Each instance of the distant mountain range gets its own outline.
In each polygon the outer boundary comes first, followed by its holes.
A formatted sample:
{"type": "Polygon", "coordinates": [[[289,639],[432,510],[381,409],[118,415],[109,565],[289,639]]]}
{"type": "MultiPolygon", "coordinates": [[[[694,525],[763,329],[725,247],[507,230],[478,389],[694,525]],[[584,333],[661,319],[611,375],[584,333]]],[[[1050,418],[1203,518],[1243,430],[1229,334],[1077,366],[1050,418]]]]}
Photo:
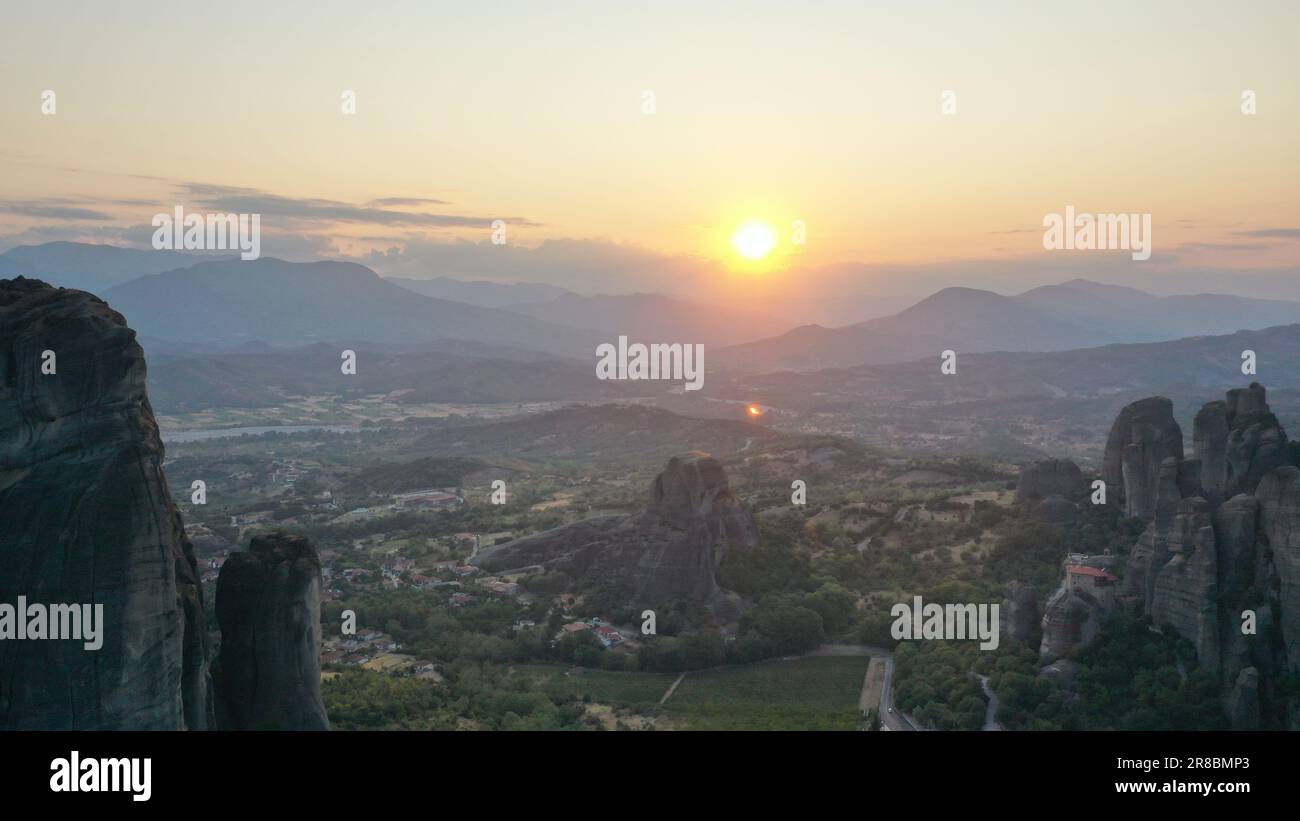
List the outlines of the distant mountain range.
{"type": "Polygon", "coordinates": [[[420,294],[482,306],[502,308],[556,324],[605,332],[609,338],[624,334],[633,340],[700,343],[709,346],[727,346],[760,339],[788,330],[793,324],[761,312],[698,302],[657,294],[603,294],[584,296],[556,287],[534,283],[500,283],[440,278],[421,280],[393,277],[386,280],[420,294]]]}
{"type": "Polygon", "coordinates": [[[53,242],[37,245],[16,246],[0,254],[0,278],[12,278],[19,275],[44,281],[52,285],[88,291],[97,295],[110,288],[144,275],[156,274],[208,260],[230,259],[230,255],[220,254],[204,255],[165,250],[143,250],[104,245],[64,242],[53,242]]]}
{"type": "Polygon", "coordinates": [[[268,258],[245,262],[179,253],[60,242],[13,248],[0,255],[0,277],[38,277],[54,284],[91,290],[125,315],[153,354],[193,358],[255,342],[284,347],[353,341],[391,352],[433,349],[476,356],[495,350],[506,360],[527,359],[526,351],[591,362],[597,345],[625,334],[633,341],[699,343],[707,346],[706,367],[736,372],[804,371],[919,360],[949,349],[965,354],[995,351],[1060,351],[1120,343],[1161,341],[1300,322],[1300,302],[1252,299],[1220,293],[1160,297],[1140,290],[1078,279],[1009,296],[963,286],[943,289],[899,312],[840,327],[809,325],[791,328],[786,321],[747,306],[758,304],[738,294],[735,304],[716,305],[657,294],[580,295],[541,283],[467,282],[444,277],[425,280],[385,279],[363,265],[343,262],[294,263],[268,258]],[[453,339],[471,347],[456,352],[447,347],[453,339]]]}
{"type": "Polygon", "coordinates": [[[395,277],[386,277],[387,281],[423,295],[451,301],[461,302],[482,307],[505,308],[518,304],[542,301],[562,296],[571,292],[561,288],[540,283],[501,283],[486,281],[468,281],[442,277],[427,279],[418,279],[395,277]]]}
{"type": "Polygon", "coordinates": [[[768,315],[652,294],[606,295],[585,296],[567,293],[550,300],[510,306],[510,310],[557,324],[601,330],[610,337],[623,334],[634,340],[691,343],[703,344],[709,347],[730,345],[760,339],[788,329],[791,324],[768,315]]]}
{"type": "Polygon", "coordinates": [[[970,288],[945,288],[897,314],[839,328],[801,326],[782,335],[721,350],[713,358],[710,366],[753,371],[778,370],[812,370],[915,360],[949,349],[962,353],[998,351],[1051,351],[1093,347],[1120,342],[1148,342],[1253,329],[1300,321],[1300,302],[1251,299],[1215,294],[1160,297],[1135,289],[1074,279],[1061,285],[1045,286],[1012,297],[970,288]]]}
{"type": "Polygon", "coordinates": [[[634,341],[698,343],[716,347],[757,339],[788,329],[789,324],[765,315],[652,294],[582,296],[546,284],[473,282],[444,278],[421,280],[381,277],[365,266],[343,262],[294,263],[266,257],[253,261],[75,243],[53,243],[19,247],[0,255],[0,277],[25,276],[96,293],[125,315],[152,354],[192,356],[256,341],[286,347],[357,339],[375,345],[415,346],[433,341],[457,340],[590,360],[597,345],[625,334],[634,341]]]}
{"type": "Polygon", "coordinates": [[[602,339],[594,332],[555,325],[517,314],[419,295],[386,281],[365,266],[339,262],[294,263],[265,257],[254,261],[207,262],[157,275],[139,277],[99,294],[125,316],[140,335],[165,340],[205,341],[222,348],[255,340],[285,347],[346,339],[406,343],[451,338],[525,348],[560,355],[588,358],[602,339]]]}

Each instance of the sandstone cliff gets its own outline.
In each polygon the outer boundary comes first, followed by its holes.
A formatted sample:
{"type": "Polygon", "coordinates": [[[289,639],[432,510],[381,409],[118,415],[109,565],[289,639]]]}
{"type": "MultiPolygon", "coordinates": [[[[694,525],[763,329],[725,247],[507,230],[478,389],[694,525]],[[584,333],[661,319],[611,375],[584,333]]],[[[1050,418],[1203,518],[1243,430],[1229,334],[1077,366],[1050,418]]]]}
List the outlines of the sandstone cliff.
{"type": "Polygon", "coordinates": [[[1153,514],[1160,467],[1164,460],[1172,457],[1181,462],[1184,454],[1181,429],[1173,417],[1171,400],[1163,397],[1152,397],[1132,403],[1121,410],[1109,434],[1104,453],[1103,478],[1112,497],[1122,503],[1126,515],[1147,518],[1153,514]]]}
{"type": "Polygon", "coordinates": [[[223,729],[326,730],[328,723],[320,692],[320,614],[321,568],[316,551],[305,538],[278,532],[253,538],[248,551],[231,554],[223,566],[218,579],[215,605],[222,636],[220,652],[214,671],[218,725],[223,729]]]}
{"type": "Polygon", "coordinates": [[[1039,628],[1041,619],[1036,594],[1031,586],[1013,581],[1007,585],[1005,597],[1000,606],[1000,632],[1004,638],[1014,641],[1028,641],[1039,628]]]}
{"type": "MultiPolygon", "coordinates": [[[[1170,628],[1196,646],[1199,667],[1218,674],[1223,690],[1225,711],[1235,728],[1295,725],[1295,707],[1284,703],[1273,681],[1279,672],[1300,672],[1300,470],[1288,464],[1287,436],[1267,406],[1265,388],[1257,383],[1228,392],[1226,400],[1207,403],[1196,415],[1193,427],[1193,459],[1182,459],[1181,443],[1170,403],[1162,397],[1142,400],[1126,407],[1115,422],[1106,449],[1106,478],[1118,481],[1125,514],[1148,522],[1123,569],[1123,603],[1144,610],[1158,626],[1170,628]]],[[[1085,613],[1064,594],[1064,586],[1049,603],[1044,618],[1043,654],[1061,655],[1087,642],[1087,623],[1097,613],[1085,613]]]]}
{"type": "Polygon", "coordinates": [[[660,606],[679,598],[705,604],[721,622],[739,615],[739,600],[717,584],[716,571],[727,550],[753,550],[757,545],[757,529],[749,512],[733,493],[721,464],[709,455],[695,452],[673,457],[652,484],[648,509],[637,515],[595,517],[481,551],[472,563],[494,572],[536,566],[624,589],[630,606],[660,606]]]}
{"type": "Polygon", "coordinates": [[[14,604],[20,595],[35,603],[103,604],[103,646],[89,651],[78,641],[3,641],[0,649],[0,728],[83,729],[201,729],[210,726],[211,710],[204,617],[194,558],[161,472],[163,449],[145,391],[145,361],[140,347],[121,315],[93,295],[20,278],[0,282],[0,525],[0,602],[14,604]]]}

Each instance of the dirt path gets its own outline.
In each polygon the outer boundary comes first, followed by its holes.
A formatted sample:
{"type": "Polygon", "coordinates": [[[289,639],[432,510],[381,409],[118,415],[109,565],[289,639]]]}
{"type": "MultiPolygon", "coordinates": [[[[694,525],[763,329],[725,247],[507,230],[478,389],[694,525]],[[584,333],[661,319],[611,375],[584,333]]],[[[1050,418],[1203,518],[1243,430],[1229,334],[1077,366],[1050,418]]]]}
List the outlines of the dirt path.
{"type": "Polygon", "coordinates": [[[685,677],[686,673],[682,672],[664,694],[658,703],[660,707],[671,697],[679,685],[685,677]]]}
{"type": "Polygon", "coordinates": [[[861,714],[865,716],[869,711],[875,713],[878,721],[881,705],[887,668],[887,659],[882,656],[873,656],[869,662],[864,678],[859,698],[858,707],[861,714]]]}

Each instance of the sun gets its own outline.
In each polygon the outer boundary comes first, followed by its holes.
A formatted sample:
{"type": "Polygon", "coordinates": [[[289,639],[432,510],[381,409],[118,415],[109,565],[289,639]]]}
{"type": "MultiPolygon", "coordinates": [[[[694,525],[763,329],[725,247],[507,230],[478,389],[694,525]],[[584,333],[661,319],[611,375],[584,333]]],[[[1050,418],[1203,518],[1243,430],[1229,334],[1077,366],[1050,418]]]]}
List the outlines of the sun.
{"type": "Polygon", "coordinates": [[[776,237],[770,226],[760,221],[749,221],[739,226],[732,237],[732,245],[740,255],[751,261],[757,261],[766,257],[776,245],[776,237]]]}

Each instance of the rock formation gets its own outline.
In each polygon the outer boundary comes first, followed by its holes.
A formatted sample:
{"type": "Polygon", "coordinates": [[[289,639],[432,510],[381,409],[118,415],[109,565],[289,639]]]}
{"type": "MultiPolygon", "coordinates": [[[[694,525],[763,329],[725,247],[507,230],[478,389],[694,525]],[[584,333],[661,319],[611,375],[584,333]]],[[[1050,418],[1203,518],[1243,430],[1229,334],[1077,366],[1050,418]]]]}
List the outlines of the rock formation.
{"type": "Polygon", "coordinates": [[[1016,502],[1029,502],[1055,496],[1069,500],[1073,500],[1085,491],[1086,485],[1082,472],[1073,461],[1060,459],[1048,459],[1031,464],[1022,469],[1016,489],[1016,502]]]}
{"type": "Polygon", "coordinates": [[[222,637],[220,653],[214,668],[218,725],[223,729],[326,730],[328,723],[320,692],[320,614],[321,568],[316,551],[304,537],[278,532],[253,538],[248,551],[231,554],[223,566],[218,579],[215,606],[222,637]]]}
{"type": "Polygon", "coordinates": [[[1160,476],[1160,467],[1166,458],[1174,458],[1180,462],[1184,455],[1181,429],[1173,417],[1171,400],[1163,397],[1152,397],[1134,402],[1122,409],[1109,434],[1104,454],[1103,475],[1108,494],[1122,502],[1125,515],[1149,518],[1154,512],[1156,489],[1160,476]]]}
{"type": "Polygon", "coordinates": [[[204,616],[194,557],[161,471],[163,448],[145,390],[145,363],[142,350],[121,315],[93,295],[21,278],[0,281],[0,562],[0,603],[15,605],[19,596],[44,604],[102,604],[102,648],[88,651],[80,641],[7,640],[0,642],[0,728],[79,729],[204,729],[212,723],[204,616]]]}
{"type": "MultiPolygon", "coordinates": [[[[1267,406],[1265,388],[1257,383],[1228,392],[1226,400],[1207,403],[1196,415],[1193,427],[1193,459],[1183,459],[1169,400],[1155,397],[1131,404],[1119,414],[1107,444],[1105,465],[1108,484],[1118,478],[1125,514],[1145,519],[1148,524],[1130,553],[1124,572],[1122,603],[1143,610],[1158,626],[1170,628],[1196,646],[1199,667],[1218,675],[1224,696],[1224,709],[1234,728],[1296,725],[1295,705],[1282,704],[1274,682],[1276,674],[1300,672],[1300,470],[1288,464],[1287,436],[1267,406]]],[[[1087,642],[1089,620],[1098,614],[1080,607],[1062,586],[1046,607],[1042,648],[1044,655],[1059,655],[1087,642]]]]}
{"type": "Polygon", "coordinates": [[[1267,473],[1286,463],[1286,436],[1267,404],[1265,387],[1253,382],[1248,388],[1228,391],[1227,400],[1208,403],[1198,412],[1194,424],[1194,452],[1201,462],[1201,484],[1208,500],[1215,505],[1239,493],[1250,493],[1267,473]]]}
{"type": "Polygon", "coordinates": [[[1075,520],[1079,512],[1076,500],[1085,492],[1086,484],[1083,474],[1076,464],[1069,460],[1049,459],[1030,464],[1023,468],[1016,489],[1016,503],[1025,506],[1034,517],[1045,523],[1057,526],[1065,526],[1075,520]]]}
{"type": "Polygon", "coordinates": [[[493,572],[538,566],[572,576],[623,588],[630,606],[658,607],[680,598],[707,606],[719,621],[733,620],[739,613],[739,599],[717,585],[716,570],[728,550],[749,551],[757,547],[757,530],[750,513],[734,495],[720,462],[706,454],[695,452],[673,457],[652,484],[650,502],[645,512],[630,516],[605,516],[584,520],[483,550],[472,563],[493,572]]]}
{"type": "Polygon", "coordinates": [[[1097,635],[1109,614],[1107,608],[1100,602],[1086,594],[1070,590],[1067,584],[1063,584],[1049,598],[1044,608],[1040,654],[1045,658],[1055,658],[1067,656],[1077,648],[1090,643],[1097,635]]]}
{"type": "Polygon", "coordinates": [[[1232,728],[1239,730],[1257,730],[1260,725],[1259,674],[1255,667],[1245,667],[1238,675],[1226,699],[1225,710],[1232,728]]]}
{"type": "Polygon", "coordinates": [[[1162,534],[1160,547],[1156,555],[1147,610],[1157,625],[1169,625],[1196,646],[1199,663],[1211,669],[1217,669],[1219,664],[1218,575],[1218,563],[1210,504],[1198,496],[1180,501],[1167,533],[1162,534]]]}
{"type": "Polygon", "coordinates": [[[1006,597],[1000,605],[1000,634],[1006,639],[1023,642],[1031,638],[1039,626],[1040,618],[1036,594],[1031,586],[1013,581],[1006,587],[1006,597]]]}
{"type": "Polygon", "coordinates": [[[1279,605],[1280,617],[1278,623],[1285,649],[1286,666],[1293,672],[1300,672],[1300,470],[1293,466],[1286,466],[1273,471],[1260,482],[1256,495],[1259,501],[1259,522],[1265,550],[1271,559],[1271,574],[1274,580],[1270,585],[1279,605]]]}

